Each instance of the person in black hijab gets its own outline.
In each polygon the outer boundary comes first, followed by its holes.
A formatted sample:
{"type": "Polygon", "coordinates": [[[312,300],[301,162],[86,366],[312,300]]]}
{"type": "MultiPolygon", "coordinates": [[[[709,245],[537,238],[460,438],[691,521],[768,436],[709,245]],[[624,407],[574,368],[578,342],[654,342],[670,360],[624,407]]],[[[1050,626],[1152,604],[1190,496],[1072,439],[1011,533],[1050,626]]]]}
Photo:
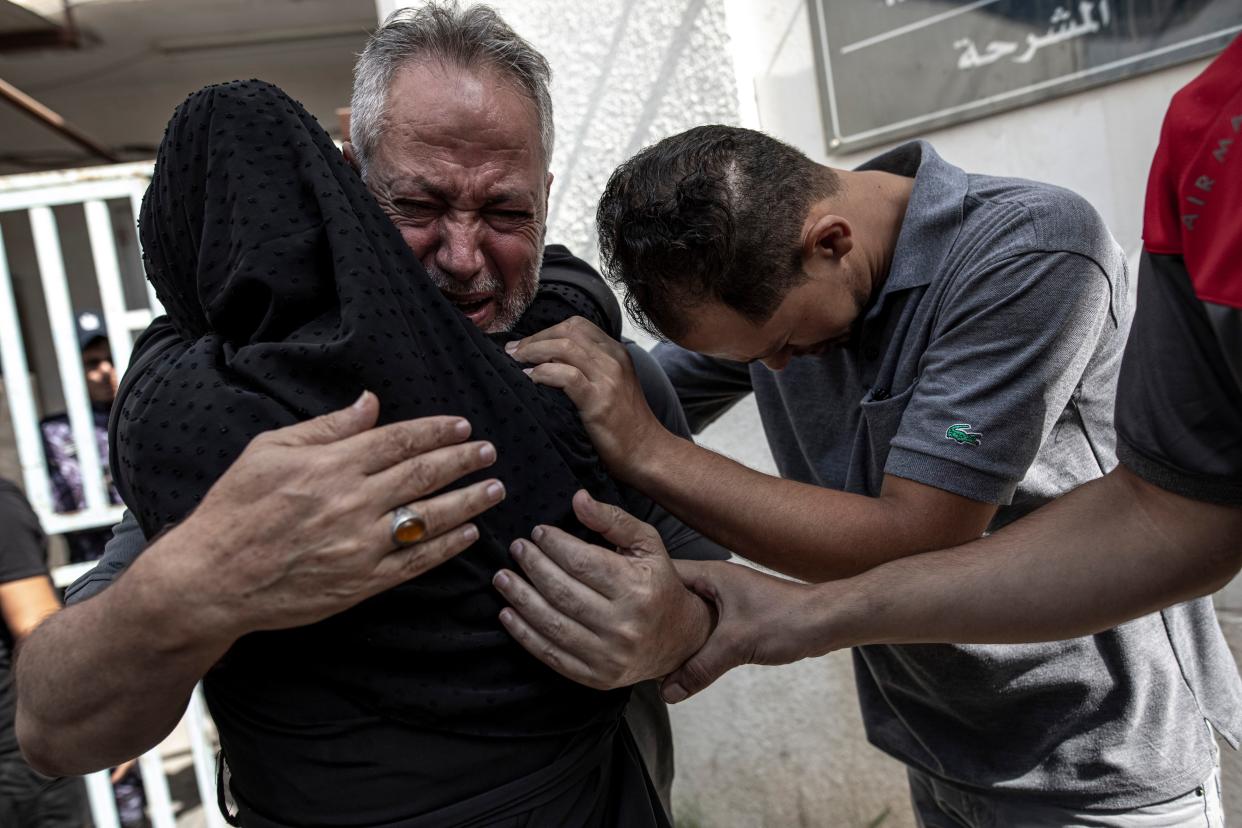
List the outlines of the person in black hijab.
{"type": "Polygon", "coordinates": [[[446,301],[322,129],[300,105],[269,84],[252,81],[210,87],[194,94],[176,110],[165,135],[139,221],[147,270],[175,333],[148,334],[123,387],[115,426],[118,484],[148,538],[185,517],[255,435],[342,407],[367,388],[381,397],[383,422],[441,414],[464,415],[498,450],[492,474],[507,482],[508,499],[476,520],[481,537],[467,552],[416,579],[316,625],[242,637],[204,680],[208,704],[218,725],[241,823],[246,826],[667,825],[620,715],[629,691],[600,692],[574,684],[539,664],[510,639],[495,619],[503,604],[489,582],[496,570],[509,565],[507,544],[542,523],[589,536],[573,517],[570,497],[580,487],[607,503],[619,500],[567,398],[532,384],[501,348],[505,342],[594,307],[568,286],[549,286],[511,334],[488,338],[446,301]],[[341,727],[373,735],[371,740],[327,738],[341,727]],[[399,798],[392,798],[392,776],[408,781],[399,798]],[[355,755],[336,755],[344,743],[366,746],[355,755]],[[349,789],[348,803],[333,794],[349,789]]]}

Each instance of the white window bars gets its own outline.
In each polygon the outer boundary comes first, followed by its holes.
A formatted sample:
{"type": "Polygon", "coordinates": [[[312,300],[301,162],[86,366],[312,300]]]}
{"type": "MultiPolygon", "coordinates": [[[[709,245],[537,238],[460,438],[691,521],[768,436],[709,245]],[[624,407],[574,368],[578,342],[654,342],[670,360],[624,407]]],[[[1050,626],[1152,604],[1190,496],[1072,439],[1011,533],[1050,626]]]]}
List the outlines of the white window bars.
{"type": "Polygon", "coordinates": [[[0,370],[3,374],[25,490],[46,532],[53,534],[112,525],[120,519],[121,507],[111,505],[106,492],[103,463],[97,451],[91,409],[84,377],[76,326],[54,207],[80,204],[84,212],[99,297],[116,370],[121,373],[127,365],[134,338],[161,309],[152,289],[147,291],[148,307],[130,308],[125,301],[110,215],[105,200],[127,198],[135,218],[151,172],[151,164],[127,164],[100,168],[0,177],[0,214],[25,210],[29,220],[41,290],[63,396],[81,468],[86,509],[61,515],[54,511],[42,446],[35,391],[30,378],[11,269],[2,231],[0,235],[0,370]]]}

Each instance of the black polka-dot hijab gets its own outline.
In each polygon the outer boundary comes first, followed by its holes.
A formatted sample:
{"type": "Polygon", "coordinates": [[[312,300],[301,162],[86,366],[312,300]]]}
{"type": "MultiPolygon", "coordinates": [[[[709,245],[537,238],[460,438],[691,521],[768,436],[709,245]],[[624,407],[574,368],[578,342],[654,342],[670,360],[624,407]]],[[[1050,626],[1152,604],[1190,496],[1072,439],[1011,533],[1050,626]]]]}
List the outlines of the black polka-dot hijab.
{"type": "MultiPolygon", "coordinates": [[[[327,135],[303,107],[269,84],[251,81],[212,86],[192,95],[175,111],[164,137],[139,220],[147,272],[181,341],[142,363],[141,375],[128,378],[116,428],[117,467],[129,502],[148,537],[184,517],[256,434],[349,405],[365,388],[380,395],[383,422],[440,414],[463,415],[472,421],[474,436],[495,442],[499,461],[485,473],[505,481],[508,498],[478,520],[482,537],[471,549],[433,571],[324,622],[303,629],[246,636],[226,656],[226,664],[246,663],[247,671],[218,670],[208,680],[208,700],[244,706],[247,677],[266,671],[293,671],[333,685],[367,707],[406,722],[444,730],[496,735],[568,732],[619,713],[625,694],[596,692],[562,679],[523,651],[498,624],[502,602],[489,581],[498,568],[510,565],[507,546],[542,522],[584,534],[572,515],[570,497],[580,486],[613,503],[618,498],[567,398],[531,383],[496,341],[482,334],[443,297],[327,135]]],[[[541,325],[561,318],[575,312],[571,303],[542,305],[541,325]]]]}

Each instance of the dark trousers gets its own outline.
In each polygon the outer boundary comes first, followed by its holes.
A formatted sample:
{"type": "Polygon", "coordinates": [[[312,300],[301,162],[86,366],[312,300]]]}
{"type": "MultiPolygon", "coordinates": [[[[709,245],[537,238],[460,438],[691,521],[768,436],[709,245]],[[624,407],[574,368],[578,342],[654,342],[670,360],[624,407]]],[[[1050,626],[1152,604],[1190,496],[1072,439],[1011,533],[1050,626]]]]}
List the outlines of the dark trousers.
{"type": "Polygon", "coordinates": [[[667,706],[659,695],[659,683],[653,680],[639,683],[632,688],[630,701],[625,711],[625,717],[653,784],[665,810],[671,819],[671,794],[674,775],[674,746],[667,706]]]}
{"type": "Polygon", "coordinates": [[[81,828],[88,823],[86,794],[83,780],[78,777],[51,779],[35,772],[17,755],[0,757],[0,826],[7,828],[81,828]]]}

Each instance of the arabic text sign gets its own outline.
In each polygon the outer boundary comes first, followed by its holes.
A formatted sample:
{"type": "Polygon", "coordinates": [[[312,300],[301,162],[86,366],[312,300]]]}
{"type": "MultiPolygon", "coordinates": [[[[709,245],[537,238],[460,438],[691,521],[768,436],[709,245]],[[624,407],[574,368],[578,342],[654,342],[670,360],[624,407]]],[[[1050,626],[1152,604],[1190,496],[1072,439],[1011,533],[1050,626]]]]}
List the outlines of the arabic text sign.
{"type": "Polygon", "coordinates": [[[810,0],[831,152],[845,151],[928,132],[935,128],[1216,53],[1242,30],[1242,0],[810,0]]]}

